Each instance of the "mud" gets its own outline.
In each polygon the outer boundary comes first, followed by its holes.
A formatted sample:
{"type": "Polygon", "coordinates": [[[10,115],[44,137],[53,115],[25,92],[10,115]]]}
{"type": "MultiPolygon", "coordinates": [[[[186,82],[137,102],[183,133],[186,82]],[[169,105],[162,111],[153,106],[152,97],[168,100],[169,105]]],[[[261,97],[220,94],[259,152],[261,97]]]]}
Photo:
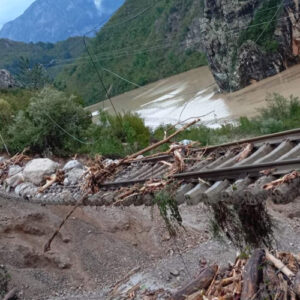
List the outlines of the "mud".
{"type": "MultiPolygon", "coordinates": [[[[67,223],[53,243],[50,253],[42,253],[43,246],[70,208],[61,206],[43,206],[0,199],[0,264],[5,264],[11,277],[9,288],[18,287],[20,299],[55,299],[59,300],[84,299],[110,299],[109,290],[133,270],[138,269],[119,289],[125,291],[137,284],[144,288],[151,289],[162,288],[175,291],[196,275],[203,266],[213,263],[226,264],[233,261],[237,250],[228,242],[215,240],[210,233],[209,226],[210,213],[203,204],[191,207],[186,205],[180,206],[185,230],[181,229],[176,239],[171,238],[156,208],[144,207],[120,207],[104,208],[87,207],[79,209],[67,223]]],[[[300,233],[300,198],[288,204],[267,204],[276,225],[275,233],[278,249],[300,253],[300,241],[297,237],[300,233]]]]}

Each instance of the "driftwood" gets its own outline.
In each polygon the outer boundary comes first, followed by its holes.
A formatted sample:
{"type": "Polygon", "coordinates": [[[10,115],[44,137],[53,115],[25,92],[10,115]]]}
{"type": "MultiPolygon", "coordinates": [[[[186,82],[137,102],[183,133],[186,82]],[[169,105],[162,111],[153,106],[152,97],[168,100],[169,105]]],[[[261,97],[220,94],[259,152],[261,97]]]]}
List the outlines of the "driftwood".
{"type": "Polygon", "coordinates": [[[145,148],[142,150],[129,156],[123,160],[123,163],[129,160],[131,160],[139,156],[139,155],[143,155],[145,153],[157,148],[158,147],[168,142],[174,137],[188,128],[197,123],[201,120],[199,119],[197,119],[192,122],[187,124],[180,129],[175,132],[166,138],[161,141],[158,142],[145,148]]]}
{"type": "Polygon", "coordinates": [[[58,234],[66,222],[68,220],[78,207],[82,205],[84,201],[88,198],[88,194],[84,195],[70,211],[66,216],[59,226],[55,231],[51,237],[47,242],[44,247],[44,253],[49,251],[51,248],[51,244],[54,239],[58,234]]]}
{"type": "Polygon", "coordinates": [[[251,257],[246,264],[243,276],[244,280],[243,279],[244,283],[241,295],[241,300],[248,300],[253,298],[256,294],[257,293],[262,276],[262,263],[264,256],[264,250],[260,249],[256,249],[251,257]]]}
{"type": "Polygon", "coordinates": [[[215,276],[216,272],[217,272],[218,268],[216,265],[205,268],[202,272],[201,272],[197,279],[196,279],[189,284],[173,295],[172,300],[185,300],[187,296],[191,295],[196,292],[202,289],[207,289],[210,285],[215,276]]]}
{"type": "Polygon", "coordinates": [[[17,288],[14,288],[8,292],[4,297],[3,300],[9,300],[15,297],[17,293],[17,288]]]}
{"type": "Polygon", "coordinates": [[[248,157],[251,153],[253,149],[253,144],[250,143],[246,144],[246,145],[241,153],[238,157],[237,162],[239,162],[248,157]]]}
{"type": "Polygon", "coordinates": [[[286,266],[278,259],[274,256],[267,250],[265,250],[265,255],[267,260],[273,264],[276,268],[290,279],[296,275],[286,266]]]}

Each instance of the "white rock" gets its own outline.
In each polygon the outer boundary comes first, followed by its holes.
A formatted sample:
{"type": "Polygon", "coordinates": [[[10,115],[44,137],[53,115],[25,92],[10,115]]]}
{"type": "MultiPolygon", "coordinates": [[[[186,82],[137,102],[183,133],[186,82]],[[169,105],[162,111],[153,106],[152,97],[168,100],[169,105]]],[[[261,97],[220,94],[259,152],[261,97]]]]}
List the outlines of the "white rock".
{"type": "Polygon", "coordinates": [[[22,168],[18,165],[14,165],[9,168],[8,177],[11,177],[21,172],[22,170],[22,168]]]}
{"type": "Polygon", "coordinates": [[[0,163],[5,161],[5,158],[0,156],[0,163]]]}
{"type": "Polygon", "coordinates": [[[83,166],[79,161],[75,160],[70,160],[72,161],[67,162],[63,168],[64,171],[68,171],[75,168],[82,169],[83,169],[83,166]]]}
{"type": "Polygon", "coordinates": [[[13,187],[14,188],[18,185],[24,182],[24,177],[22,173],[19,173],[15,175],[6,179],[5,182],[9,187],[13,187]]]}
{"type": "Polygon", "coordinates": [[[76,185],[82,178],[85,172],[83,169],[75,169],[77,168],[73,169],[67,173],[67,177],[65,178],[67,178],[70,185],[76,185]]]}
{"type": "Polygon", "coordinates": [[[23,172],[25,180],[25,181],[30,182],[36,185],[40,185],[43,180],[44,180],[44,176],[48,176],[53,174],[54,173],[55,173],[59,166],[58,164],[53,161],[49,159],[45,159],[39,158],[41,159],[35,159],[26,164],[25,168],[23,172]]]}

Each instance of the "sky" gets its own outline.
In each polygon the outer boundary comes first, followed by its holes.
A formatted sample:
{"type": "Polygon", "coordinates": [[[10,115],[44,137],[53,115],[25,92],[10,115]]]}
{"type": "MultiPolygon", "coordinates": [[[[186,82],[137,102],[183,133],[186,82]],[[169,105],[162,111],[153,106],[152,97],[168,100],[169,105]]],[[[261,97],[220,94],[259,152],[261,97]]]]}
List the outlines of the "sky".
{"type": "Polygon", "coordinates": [[[0,30],[4,24],[9,21],[13,20],[17,17],[21,15],[35,0],[0,0],[0,30]]]}

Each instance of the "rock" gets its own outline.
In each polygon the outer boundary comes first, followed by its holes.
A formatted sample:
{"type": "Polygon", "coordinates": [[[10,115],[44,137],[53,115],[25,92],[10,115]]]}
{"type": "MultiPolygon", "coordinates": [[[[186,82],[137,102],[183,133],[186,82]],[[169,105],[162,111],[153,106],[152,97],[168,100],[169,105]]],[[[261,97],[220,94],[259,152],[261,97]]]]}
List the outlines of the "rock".
{"type": "Polygon", "coordinates": [[[5,158],[1,156],[0,157],[0,163],[5,161],[5,158]]]}
{"type": "Polygon", "coordinates": [[[17,165],[13,165],[15,166],[12,166],[9,168],[8,177],[11,177],[21,172],[22,170],[23,169],[19,166],[17,165]]]}
{"type": "Polygon", "coordinates": [[[46,158],[47,159],[38,158],[40,159],[35,159],[26,164],[26,165],[23,172],[25,180],[26,181],[30,182],[36,185],[40,185],[43,181],[44,180],[44,176],[48,176],[53,174],[54,173],[55,173],[59,166],[58,164],[51,160],[46,158]]]}
{"type": "Polygon", "coordinates": [[[170,269],[170,274],[177,277],[178,275],[179,277],[180,273],[178,270],[174,269],[172,269],[171,271],[170,269]]]}
{"type": "Polygon", "coordinates": [[[0,72],[0,89],[5,89],[12,88],[17,86],[16,82],[13,77],[10,73],[10,72],[4,69],[1,69],[0,72]]]}
{"type": "Polygon", "coordinates": [[[23,182],[24,182],[24,177],[22,173],[19,173],[15,175],[6,179],[5,182],[9,187],[11,187],[15,188],[15,187],[23,182]]]}
{"type": "Polygon", "coordinates": [[[83,176],[85,172],[83,169],[79,169],[75,168],[73,169],[66,174],[66,177],[70,185],[76,185],[83,176]]]}
{"type": "Polygon", "coordinates": [[[31,197],[37,194],[37,187],[33,184],[29,182],[26,182],[19,185],[15,188],[15,193],[20,196],[25,197],[31,197]]]}
{"type": "Polygon", "coordinates": [[[78,161],[76,160],[72,160],[68,162],[67,162],[63,168],[63,170],[67,172],[68,171],[75,168],[82,169],[84,168],[82,164],[78,161]]]}
{"type": "MultiPolygon", "coordinates": [[[[284,70],[289,66],[299,61],[300,43],[300,22],[298,16],[296,1],[285,1],[282,3],[283,9],[278,10],[277,6],[269,7],[267,1],[254,0],[240,1],[233,1],[221,0],[217,1],[209,0],[204,0],[204,8],[203,17],[192,22],[190,26],[186,44],[188,44],[196,38],[200,37],[202,50],[206,53],[209,65],[215,79],[221,90],[231,92],[237,90],[257,81],[276,74],[284,70]],[[256,35],[251,34],[246,30],[249,25],[256,26],[253,22],[257,13],[268,9],[269,15],[277,18],[273,33],[269,33],[269,40],[265,40],[264,34],[266,30],[263,24],[258,27],[256,35]]],[[[266,23],[270,18],[266,14],[266,23]]]]}

